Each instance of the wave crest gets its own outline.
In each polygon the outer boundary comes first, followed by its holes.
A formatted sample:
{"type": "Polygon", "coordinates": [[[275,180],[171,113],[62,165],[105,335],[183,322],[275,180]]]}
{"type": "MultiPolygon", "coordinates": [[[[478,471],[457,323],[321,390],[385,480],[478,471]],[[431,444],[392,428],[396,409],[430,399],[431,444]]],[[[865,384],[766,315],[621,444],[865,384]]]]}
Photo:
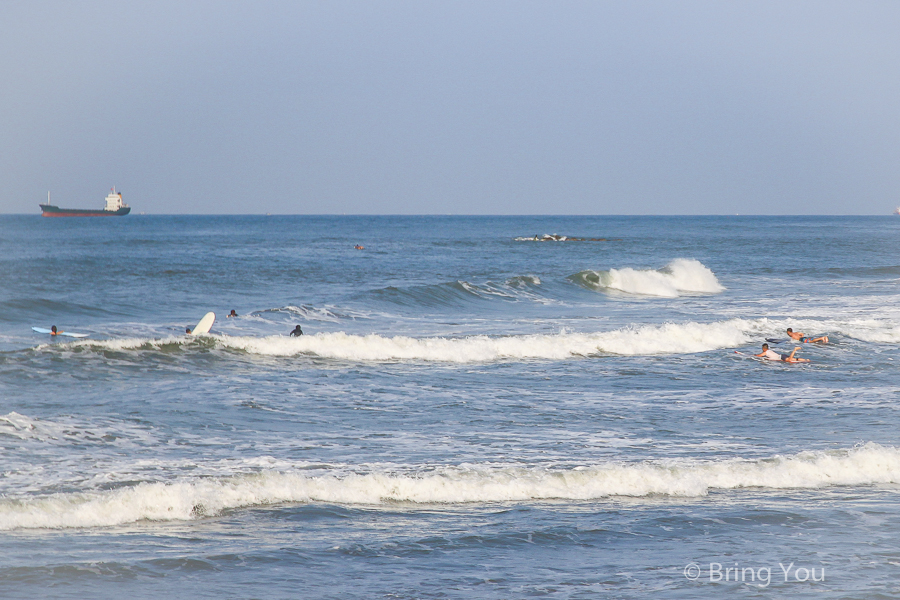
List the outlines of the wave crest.
{"type": "Polygon", "coordinates": [[[680,258],[672,261],[660,270],[638,270],[630,268],[612,269],[605,271],[583,271],[571,276],[570,279],[587,288],[605,292],[612,291],[626,294],[661,297],[678,297],[685,294],[715,294],[726,290],[718,281],[714,273],[707,267],[697,260],[680,258]]]}
{"type": "MultiPolygon", "coordinates": [[[[190,346],[213,347],[265,356],[308,356],[357,361],[379,361],[412,360],[461,363],[538,359],[560,360],[605,354],[630,355],[648,355],[696,353],[745,345],[752,340],[751,336],[767,329],[766,319],[752,321],[733,319],[715,323],[689,323],[634,326],[598,333],[570,333],[497,336],[478,335],[460,338],[431,337],[415,338],[406,336],[356,335],[339,332],[290,337],[281,335],[265,337],[210,335],[195,339],[180,336],[155,340],[135,338],[99,341],[87,340],[70,343],[63,346],[68,350],[157,350],[168,352],[190,346]]],[[[58,346],[44,345],[37,348],[60,352],[58,346]]]]}
{"type": "Polygon", "coordinates": [[[224,477],[172,483],[145,483],[109,491],[55,494],[44,498],[0,499],[0,530],[112,526],[145,520],[172,521],[215,515],[230,509],[290,502],[316,502],[357,505],[379,505],[388,502],[435,503],[485,503],[558,499],[584,501],[616,496],[642,497],[660,495],[683,497],[705,496],[712,489],[729,490],[747,488],[776,489],[813,489],[829,487],[900,483],[900,450],[871,443],[861,447],[824,452],[810,452],[752,460],[735,458],[712,461],[693,460],[603,464],[565,469],[538,467],[464,465],[453,467],[421,467],[400,472],[385,470],[364,473],[312,475],[301,470],[286,472],[267,471],[224,477]]]}
{"type": "Polygon", "coordinates": [[[462,338],[415,338],[403,336],[386,337],[374,334],[363,336],[340,333],[325,333],[295,338],[276,336],[262,338],[240,337],[217,337],[223,346],[256,354],[279,356],[306,355],[347,360],[417,360],[461,363],[535,359],[560,360],[603,354],[644,355],[696,353],[717,349],[743,346],[751,340],[749,333],[759,328],[754,323],[736,319],[719,323],[705,324],[696,323],[649,325],[598,333],[576,333],[542,334],[494,337],[481,335],[462,338]]]}

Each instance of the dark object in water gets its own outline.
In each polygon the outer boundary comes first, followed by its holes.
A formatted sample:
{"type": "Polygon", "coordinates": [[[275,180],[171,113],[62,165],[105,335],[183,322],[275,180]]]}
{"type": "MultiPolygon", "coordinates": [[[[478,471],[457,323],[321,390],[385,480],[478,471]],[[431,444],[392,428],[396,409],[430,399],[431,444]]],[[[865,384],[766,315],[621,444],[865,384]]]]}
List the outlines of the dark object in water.
{"type": "Polygon", "coordinates": [[[569,237],[556,234],[545,234],[542,236],[538,235],[528,238],[516,238],[516,241],[538,241],[542,242],[549,241],[593,241],[597,242],[602,241],[621,241],[621,239],[601,238],[589,238],[569,237]]]}

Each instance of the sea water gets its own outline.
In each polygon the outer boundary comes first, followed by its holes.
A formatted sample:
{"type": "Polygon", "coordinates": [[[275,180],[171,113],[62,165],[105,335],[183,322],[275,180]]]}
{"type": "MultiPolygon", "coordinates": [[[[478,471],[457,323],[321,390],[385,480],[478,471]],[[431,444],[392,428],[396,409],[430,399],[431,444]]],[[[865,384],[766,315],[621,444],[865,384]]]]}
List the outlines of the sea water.
{"type": "MultiPolygon", "coordinates": [[[[0,598],[710,598],[735,597],[862,598],[900,595],[900,350],[900,220],[895,217],[584,217],[132,216],[106,219],[0,218],[0,598]],[[750,359],[766,338],[785,338],[785,329],[829,336],[830,344],[800,344],[804,365],[750,359]],[[209,310],[218,315],[209,336],[184,335],[209,310]],[[35,334],[32,325],[91,334],[83,340],[35,334]],[[286,335],[299,323],[303,337],[286,335]]],[[[796,344],[772,343],[784,353],[796,344]]]]}

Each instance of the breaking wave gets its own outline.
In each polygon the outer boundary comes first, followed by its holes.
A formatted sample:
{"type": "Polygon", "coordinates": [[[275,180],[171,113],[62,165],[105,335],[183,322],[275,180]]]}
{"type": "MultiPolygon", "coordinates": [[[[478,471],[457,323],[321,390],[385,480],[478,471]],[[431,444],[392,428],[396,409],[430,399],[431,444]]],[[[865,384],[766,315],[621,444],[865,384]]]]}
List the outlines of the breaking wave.
{"type": "Polygon", "coordinates": [[[348,334],[344,332],[322,333],[292,337],[282,335],[254,336],[208,335],[194,338],[181,335],[159,338],[135,337],[101,340],[90,339],[38,345],[32,351],[72,354],[102,353],[108,360],[118,359],[128,360],[128,352],[159,352],[165,354],[219,349],[253,355],[283,357],[303,356],[353,361],[420,361],[458,363],[529,360],[564,360],[602,355],[640,356],[689,354],[756,345],[768,336],[783,337],[787,325],[810,334],[832,336],[832,341],[852,339],[873,343],[900,344],[900,326],[891,320],[861,319],[846,321],[795,319],[735,319],[709,323],[694,322],[634,325],[601,332],[562,332],[553,334],[493,335],[475,335],[463,337],[422,337],[348,334]]]}
{"type": "MultiPolygon", "coordinates": [[[[99,341],[80,341],[65,345],[70,350],[137,350],[168,349],[189,345],[214,345],[224,349],[268,356],[309,356],[358,361],[416,360],[460,363],[534,359],[559,360],[604,354],[635,355],[686,354],[742,346],[753,340],[751,336],[765,330],[768,325],[766,319],[752,320],[733,319],[715,323],[689,323],[635,326],[597,333],[570,333],[499,336],[479,335],[459,338],[441,337],[416,338],[406,336],[356,335],[339,332],[290,337],[278,335],[262,337],[217,335],[189,338],[183,336],[154,340],[136,338],[99,341]]],[[[56,349],[60,347],[55,345],[42,348],[56,349]]]]}
{"type": "Polygon", "coordinates": [[[571,276],[571,280],[587,288],[607,292],[611,291],[626,294],[661,297],[676,297],[686,294],[715,294],[725,290],[711,270],[697,260],[680,258],[674,260],[660,270],[638,270],[630,268],[612,269],[605,271],[583,271],[571,276]]]}
{"type": "Polygon", "coordinates": [[[883,343],[900,343],[900,326],[893,322],[889,321],[869,319],[863,320],[856,320],[845,323],[842,327],[836,329],[843,334],[866,342],[883,343]]]}
{"type": "Polygon", "coordinates": [[[143,483],[114,490],[55,494],[40,498],[0,498],[0,530],[115,526],[142,521],[173,521],[215,516],[226,510],[283,503],[312,502],[358,505],[377,505],[400,502],[423,504],[520,502],[547,500],[586,501],[618,496],[641,497],[660,495],[679,497],[702,497],[710,491],[749,488],[774,489],[806,489],[900,483],[900,450],[871,443],[856,448],[753,459],[647,461],[638,463],[609,463],[564,469],[557,468],[485,465],[383,468],[314,474],[303,464],[292,470],[257,472],[168,483],[143,483]]]}

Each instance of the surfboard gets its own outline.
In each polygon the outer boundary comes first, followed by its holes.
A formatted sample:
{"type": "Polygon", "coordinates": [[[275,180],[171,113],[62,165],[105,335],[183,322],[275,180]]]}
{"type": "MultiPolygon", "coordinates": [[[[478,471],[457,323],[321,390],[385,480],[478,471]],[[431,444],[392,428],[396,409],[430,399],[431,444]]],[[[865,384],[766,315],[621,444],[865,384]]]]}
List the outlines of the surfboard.
{"type": "MultiPolygon", "coordinates": [[[[827,336],[823,335],[809,335],[799,340],[789,339],[767,338],[766,339],[767,342],[776,344],[783,343],[800,343],[810,338],[814,339],[824,337],[825,339],[824,343],[828,343],[829,341],[827,336]]],[[[807,341],[806,343],[811,343],[807,341]]]]}
{"type": "Polygon", "coordinates": [[[768,359],[764,357],[759,357],[752,354],[748,354],[738,351],[734,351],[735,353],[743,358],[746,358],[766,363],[785,364],[808,364],[812,361],[804,360],[793,362],[779,361],[768,359]]]}
{"type": "Polygon", "coordinates": [[[215,320],[215,312],[207,312],[203,317],[193,329],[191,335],[200,335],[205,334],[209,332],[215,320]]]}
{"type": "MultiPolygon", "coordinates": [[[[89,334],[67,332],[63,331],[59,331],[56,335],[60,336],[64,336],[76,338],[84,338],[89,336],[89,334]]],[[[52,330],[44,328],[36,327],[32,327],[32,330],[38,333],[47,334],[52,334],[52,330]]]]}

